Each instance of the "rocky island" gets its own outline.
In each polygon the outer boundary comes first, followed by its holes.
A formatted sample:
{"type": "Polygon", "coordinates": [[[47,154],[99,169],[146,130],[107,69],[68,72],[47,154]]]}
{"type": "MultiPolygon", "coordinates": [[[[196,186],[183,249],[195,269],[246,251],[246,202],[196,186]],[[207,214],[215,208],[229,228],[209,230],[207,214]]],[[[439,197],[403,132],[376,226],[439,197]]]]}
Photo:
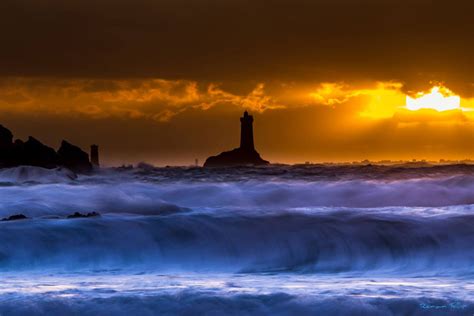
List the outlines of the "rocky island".
{"type": "Polygon", "coordinates": [[[209,157],[205,162],[204,167],[225,167],[234,166],[257,165],[267,165],[269,162],[261,158],[260,154],[255,150],[253,135],[253,117],[245,110],[243,117],[240,118],[241,124],[241,128],[240,147],[234,149],[230,151],[223,152],[216,156],[209,157]]]}
{"type": "Polygon", "coordinates": [[[27,141],[17,140],[13,141],[13,135],[10,130],[0,124],[0,168],[4,168],[20,166],[24,165],[48,168],[65,167],[75,172],[82,173],[86,173],[92,171],[92,165],[89,159],[89,155],[78,147],[63,140],[60,147],[57,151],[45,145],[35,138],[30,135],[27,141]]]}

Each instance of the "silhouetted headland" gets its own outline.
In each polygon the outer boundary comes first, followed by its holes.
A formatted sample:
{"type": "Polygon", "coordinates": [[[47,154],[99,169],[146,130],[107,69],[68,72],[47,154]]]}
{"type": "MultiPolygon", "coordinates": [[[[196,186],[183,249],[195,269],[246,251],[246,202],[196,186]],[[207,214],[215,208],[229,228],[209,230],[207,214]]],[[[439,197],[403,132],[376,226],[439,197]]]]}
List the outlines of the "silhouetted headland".
{"type": "Polygon", "coordinates": [[[264,165],[269,164],[269,162],[261,158],[259,153],[255,149],[253,135],[253,117],[245,110],[243,117],[240,118],[241,124],[241,130],[240,147],[234,149],[230,151],[223,152],[216,156],[209,157],[205,162],[204,167],[223,167],[232,166],[255,165],[264,165]]]}
{"type": "Polygon", "coordinates": [[[89,155],[78,147],[63,140],[57,153],[54,149],[43,144],[38,140],[30,136],[26,142],[18,139],[13,142],[13,135],[10,130],[0,124],[0,168],[21,166],[22,165],[36,166],[46,168],[65,167],[75,172],[86,173],[92,171],[92,165],[89,159],[89,155]]]}

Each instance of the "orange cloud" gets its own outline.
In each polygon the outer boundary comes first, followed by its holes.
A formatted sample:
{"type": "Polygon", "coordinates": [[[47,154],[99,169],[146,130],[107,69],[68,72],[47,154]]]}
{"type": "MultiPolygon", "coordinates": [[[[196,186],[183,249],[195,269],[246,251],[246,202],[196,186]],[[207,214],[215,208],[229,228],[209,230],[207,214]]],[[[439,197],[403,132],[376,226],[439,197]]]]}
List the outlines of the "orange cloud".
{"type": "MultiPolygon", "coordinates": [[[[260,113],[269,110],[310,106],[326,106],[334,109],[339,121],[350,119],[355,120],[376,120],[393,118],[413,121],[417,120],[427,122],[431,116],[432,121],[447,120],[447,116],[439,115],[435,117],[417,111],[399,114],[405,110],[406,94],[403,83],[397,82],[377,82],[361,84],[350,84],[342,82],[325,82],[314,85],[282,84],[278,85],[258,83],[247,93],[234,93],[230,92],[217,83],[203,84],[194,81],[153,79],[107,80],[67,80],[12,78],[0,80],[0,112],[69,115],[77,115],[98,118],[116,117],[138,119],[148,119],[160,122],[167,122],[177,115],[189,109],[207,110],[220,105],[236,107],[260,113]]],[[[462,114],[449,116],[449,120],[460,122],[464,120],[474,120],[474,99],[461,98],[462,114]]]]}
{"type": "Polygon", "coordinates": [[[22,112],[49,113],[67,115],[84,115],[96,118],[111,117],[148,118],[161,122],[169,121],[172,117],[190,108],[209,109],[217,105],[226,104],[247,109],[255,112],[259,112],[280,107],[273,98],[265,93],[264,84],[257,84],[255,88],[245,95],[238,95],[226,91],[216,84],[211,83],[206,87],[200,88],[197,82],[182,80],[167,80],[157,79],[135,80],[62,80],[15,78],[3,80],[0,84],[0,111],[7,112],[22,112]]]}

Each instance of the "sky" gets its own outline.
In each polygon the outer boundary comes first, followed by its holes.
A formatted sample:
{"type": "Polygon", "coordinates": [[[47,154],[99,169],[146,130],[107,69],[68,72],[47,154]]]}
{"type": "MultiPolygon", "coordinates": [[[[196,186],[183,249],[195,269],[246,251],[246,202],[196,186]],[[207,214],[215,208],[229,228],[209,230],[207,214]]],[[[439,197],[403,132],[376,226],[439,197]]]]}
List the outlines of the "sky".
{"type": "Polygon", "coordinates": [[[56,149],[63,138],[86,149],[95,142],[100,145],[102,163],[113,165],[144,161],[159,165],[193,164],[196,157],[202,164],[206,157],[239,146],[239,118],[246,109],[254,116],[255,144],[264,159],[282,163],[398,159],[474,159],[474,50],[472,14],[474,5],[473,1],[397,0],[225,0],[80,0],[1,0],[0,7],[0,124],[10,128],[16,137],[23,139],[30,134],[56,149]],[[432,87],[439,87],[443,98],[456,97],[459,106],[440,112],[441,104],[415,110],[407,108],[407,96],[415,100],[430,94],[432,87]]]}

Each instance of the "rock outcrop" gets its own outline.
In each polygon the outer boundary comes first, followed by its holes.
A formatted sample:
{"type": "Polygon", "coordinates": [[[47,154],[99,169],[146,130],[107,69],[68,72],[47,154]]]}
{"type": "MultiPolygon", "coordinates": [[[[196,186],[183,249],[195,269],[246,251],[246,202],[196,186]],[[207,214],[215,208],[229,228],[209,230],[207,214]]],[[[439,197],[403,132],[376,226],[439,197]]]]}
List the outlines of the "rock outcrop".
{"type": "Polygon", "coordinates": [[[50,169],[63,166],[70,169],[75,172],[84,173],[91,171],[92,169],[88,154],[83,151],[78,147],[67,142],[63,141],[60,148],[57,152],[52,148],[45,145],[31,135],[26,142],[19,140],[13,141],[13,133],[9,130],[0,124],[0,168],[22,166],[22,165],[42,167],[50,169]]]}
{"type": "Polygon", "coordinates": [[[11,146],[12,146],[13,139],[13,135],[10,130],[9,130],[2,125],[0,125],[0,147],[1,149],[10,147],[11,146]]]}
{"type": "Polygon", "coordinates": [[[43,144],[32,136],[30,136],[27,141],[23,143],[17,142],[15,143],[18,161],[20,161],[22,165],[28,165],[41,167],[48,168],[55,168],[58,164],[58,156],[55,150],[43,144]]]}
{"type": "Polygon", "coordinates": [[[257,151],[253,150],[245,150],[241,148],[237,148],[230,151],[223,152],[216,156],[212,156],[207,159],[204,165],[206,167],[225,167],[234,166],[257,165],[265,165],[270,163],[262,159],[257,151]]]}
{"type": "Polygon", "coordinates": [[[89,157],[87,153],[83,151],[78,147],[69,143],[69,142],[63,140],[59,149],[57,153],[59,161],[58,159],[59,164],[68,168],[76,172],[87,172],[92,169],[92,165],[89,161],[89,157]]]}
{"type": "Polygon", "coordinates": [[[241,124],[241,134],[240,147],[234,149],[230,151],[223,152],[216,156],[212,156],[207,159],[204,165],[206,167],[229,167],[234,166],[257,165],[264,165],[269,164],[269,162],[261,158],[260,154],[254,149],[253,130],[253,117],[245,110],[243,117],[240,118],[241,124]]]}
{"type": "Polygon", "coordinates": [[[1,219],[1,221],[9,221],[22,220],[27,219],[29,218],[22,214],[15,214],[17,215],[12,215],[8,217],[1,219]]]}
{"type": "Polygon", "coordinates": [[[85,214],[77,212],[76,212],[72,214],[67,216],[68,219],[79,218],[99,217],[101,216],[100,213],[94,212],[90,212],[85,214]]]}

